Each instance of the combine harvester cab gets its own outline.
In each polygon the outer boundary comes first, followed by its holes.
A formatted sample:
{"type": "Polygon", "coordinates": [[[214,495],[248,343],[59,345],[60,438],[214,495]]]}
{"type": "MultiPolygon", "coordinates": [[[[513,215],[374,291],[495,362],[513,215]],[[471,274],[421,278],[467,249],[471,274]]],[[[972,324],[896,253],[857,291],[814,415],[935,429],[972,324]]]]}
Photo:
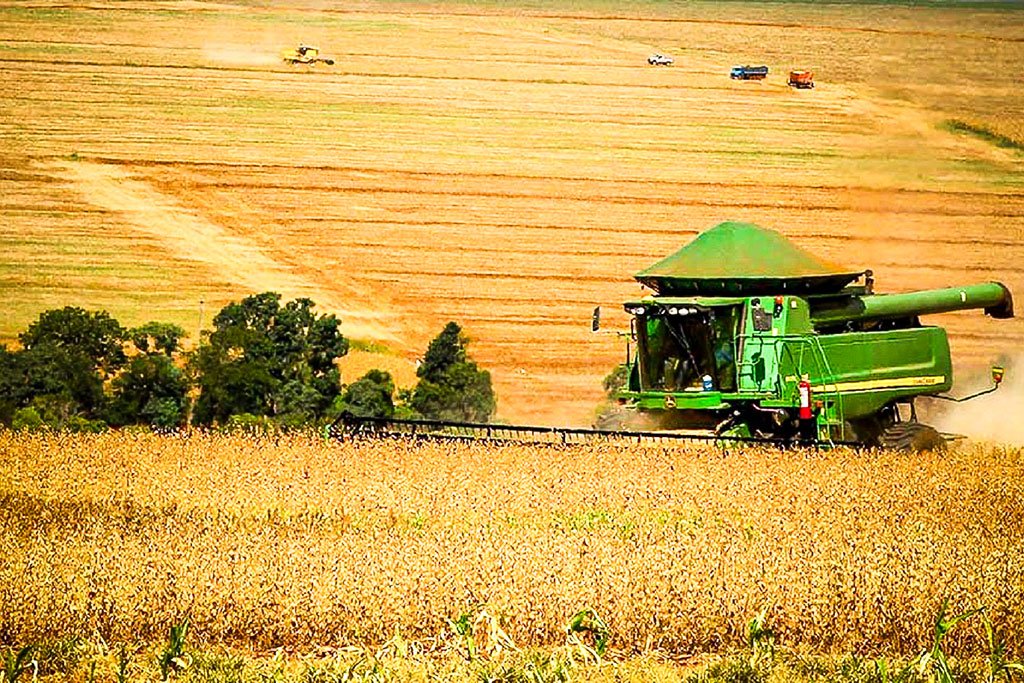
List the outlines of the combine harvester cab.
{"type": "Polygon", "coordinates": [[[728,222],[707,230],[686,247],[634,276],[655,293],[624,305],[631,317],[636,353],[629,366],[628,384],[619,402],[656,417],[664,428],[674,430],[712,430],[719,435],[813,442],[845,442],[913,449],[941,447],[943,438],[932,428],[917,422],[914,401],[919,396],[939,396],[951,389],[953,378],[949,346],[944,329],[920,324],[921,315],[978,308],[995,318],[1013,317],[1012,298],[1006,287],[996,282],[901,294],[875,294],[870,271],[850,271],[818,260],[777,233],[751,224],[728,222]]]}

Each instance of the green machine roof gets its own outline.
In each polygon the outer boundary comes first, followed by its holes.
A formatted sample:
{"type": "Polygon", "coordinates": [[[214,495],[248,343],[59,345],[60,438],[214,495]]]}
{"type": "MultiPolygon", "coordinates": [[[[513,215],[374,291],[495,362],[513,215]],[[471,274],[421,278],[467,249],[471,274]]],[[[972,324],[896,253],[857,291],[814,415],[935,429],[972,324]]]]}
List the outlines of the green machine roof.
{"type": "Polygon", "coordinates": [[[837,292],[862,275],[864,271],[851,271],[818,259],[808,252],[796,246],[778,232],[744,222],[724,222],[702,233],[680,250],[635,275],[636,279],[660,295],[693,296],[754,295],[790,293],[821,294],[837,292]]]}

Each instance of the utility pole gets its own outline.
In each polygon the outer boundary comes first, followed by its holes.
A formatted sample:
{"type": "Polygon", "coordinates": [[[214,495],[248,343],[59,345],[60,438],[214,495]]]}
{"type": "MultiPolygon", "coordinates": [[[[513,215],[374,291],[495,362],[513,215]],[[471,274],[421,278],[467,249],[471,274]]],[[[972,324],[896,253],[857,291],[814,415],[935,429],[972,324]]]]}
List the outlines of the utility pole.
{"type": "MultiPolygon", "coordinates": [[[[193,412],[193,408],[199,392],[195,386],[190,386],[188,393],[188,398],[186,404],[186,408],[185,423],[187,429],[192,425],[193,412]]],[[[199,310],[197,334],[193,348],[193,350],[197,350],[201,344],[201,340],[205,303],[204,299],[199,299],[199,310]]]]}
{"type": "Polygon", "coordinates": [[[195,344],[197,348],[201,342],[201,338],[203,322],[204,312],[204,306],[205,302],[203,299],[199,299],[199,309],[198,326],[195,344]]]}

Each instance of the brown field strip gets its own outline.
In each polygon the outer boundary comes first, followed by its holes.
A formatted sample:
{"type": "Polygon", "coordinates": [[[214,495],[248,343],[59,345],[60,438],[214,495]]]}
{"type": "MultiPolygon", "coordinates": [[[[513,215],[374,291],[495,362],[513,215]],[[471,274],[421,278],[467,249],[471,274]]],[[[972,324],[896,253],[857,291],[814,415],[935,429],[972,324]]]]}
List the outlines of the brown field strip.
{"type": "MultiPolygon", "coordinates": [[[[493,371],[503,420],[586,424],[600,398],[600,379],[623,354],[619,339],[588,332],[591,309],[603,304],[609,328],[625,326],[620,302],[642,294],[630,276],[722,219],[741,219],[776,228],[827,259],[875,271],[881,290],[905,290],[995,279],[1024,294],[1024,154],[942,128],[953,117],[1024,142],[1024,97],[1000,75],[1024,62],[1024,28],[1015,10],[746,4],[638,7],[626,13],[598,0],[566,12],[483,4],[368,3],[355,10],[325,12],[307,3],[280,10],[232,3],[0,4],[0,57],[9,83],[0,96],[0,217],[0,291],[8,304],[0,337],[11,338],[45,308],[66,304],[106,308],[128,325],[160,316],[193,330],[227,300],[267,288],[310,297],[342,317],[349,335],[387,343],[398,353],[383,361],[407,378],[416,353],[451,318],[466,326],[475,358],[493,371]],[[332,67],[287,67],[276,54],[299,40],[315,42],[339,61],[332,67]],[[765,83],[735,83],[726,76],[732,63],[768,62],[773,72],[765,83]],[[785,70],[796,65],[815,69],[820,87],[801,93],[785,87],[785,70]],[[658,50],[677,56],[672,68],[649,68],[645,56],[658,50]]],[[[956,357],[969,366],[1018,352],[1024,324],[989,320],[977,313],[944,316],[956,357]]],[[[366,367],[360,358],[345,377],[366,367]]]]}

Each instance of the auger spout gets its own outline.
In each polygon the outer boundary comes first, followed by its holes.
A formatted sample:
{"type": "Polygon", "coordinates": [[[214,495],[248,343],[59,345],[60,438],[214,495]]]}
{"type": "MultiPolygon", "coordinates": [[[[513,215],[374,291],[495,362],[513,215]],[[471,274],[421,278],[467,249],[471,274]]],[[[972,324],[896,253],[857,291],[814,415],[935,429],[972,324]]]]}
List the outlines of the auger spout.
{"type": "Polygon", "coordinates": [[[826,299],[820,302],[812,301],[810,315],[815,328],[827,327],[847,322],[894,319],[972,309],[982,309],[993,318],[1004,319],[1014,317],[1012,295],[1006,286],[997,282],[990,282],[963,286],[896,294],[875,294],[836,299],[826,299]]]}

